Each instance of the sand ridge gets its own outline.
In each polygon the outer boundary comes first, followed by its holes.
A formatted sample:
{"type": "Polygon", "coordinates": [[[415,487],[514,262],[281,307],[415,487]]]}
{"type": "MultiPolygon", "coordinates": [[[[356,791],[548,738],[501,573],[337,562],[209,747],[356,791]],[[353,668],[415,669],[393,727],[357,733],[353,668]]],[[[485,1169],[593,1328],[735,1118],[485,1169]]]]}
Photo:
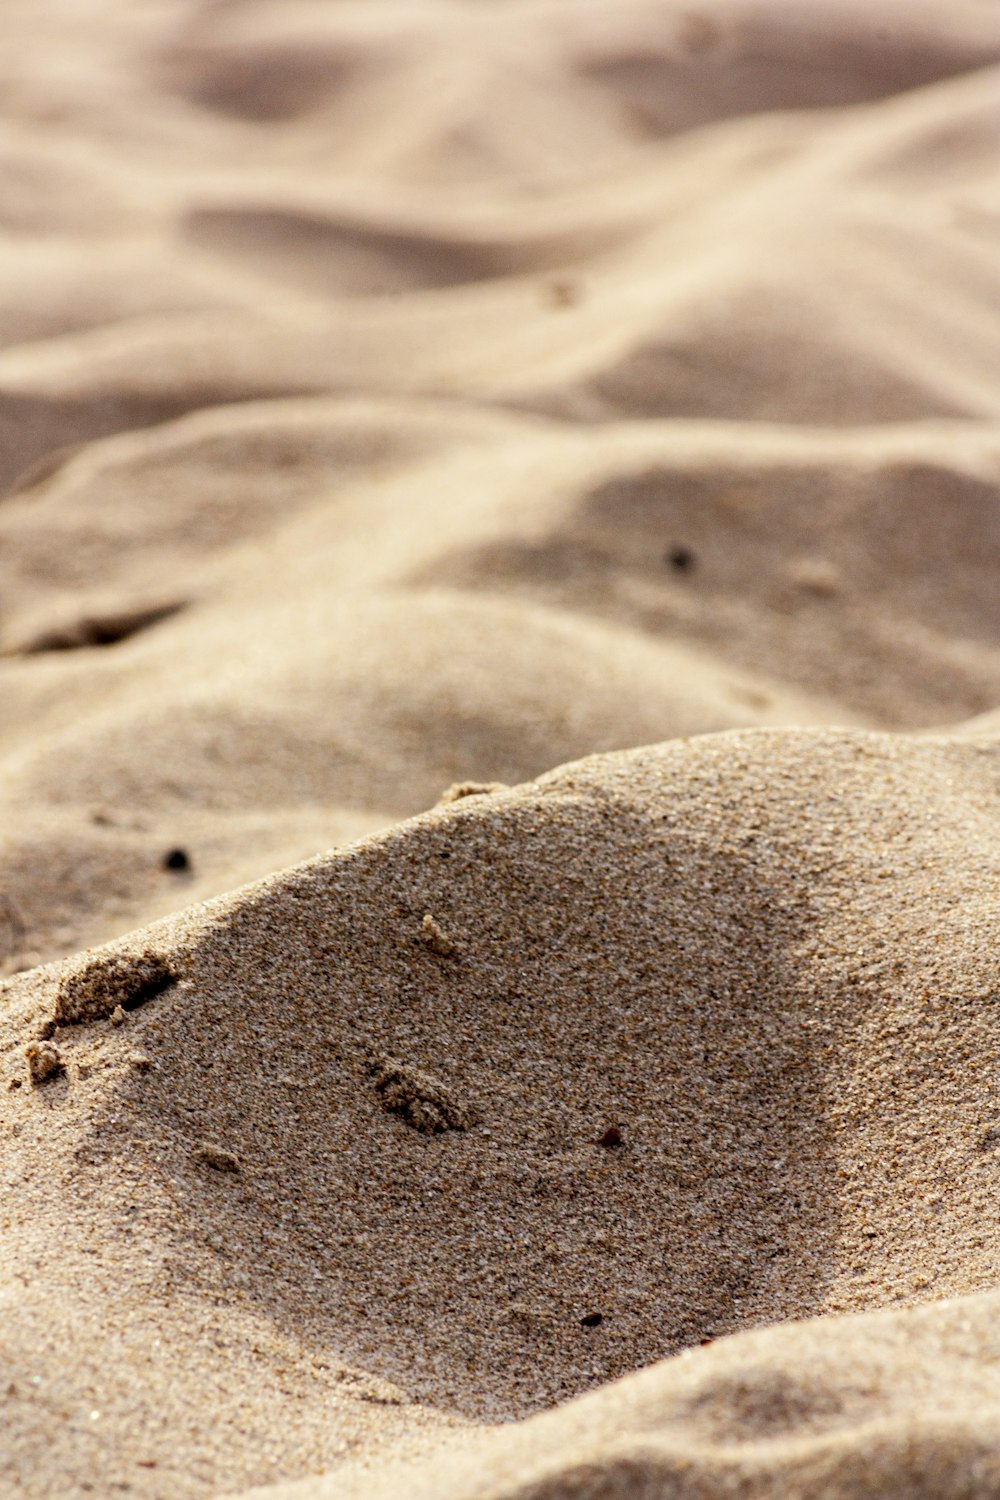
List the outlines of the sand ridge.
{"type": "Polygon", "coordinates": [[[316,401],[223,409],[93,445],[4,506],[0,529],[7,541],[4,779],[8,888],[18,914],[6,943],[8,969],[57,955],[428,806],[446,783],[461,776],[517,782],[587,752],[751,723],[935,724],[989,709],[998,669],[995,636],[996,437],[991,424],[821,434],[720,425],[612,424],[591,433],[505,415],[445,416],[429,405],[316,401]],[[937,567],[942,547],[963,560],[961,590],[946,586],[937,567]],[[96,626],[133,622],[111,649],[86,648],[96,626]],[[176,844],[192,847],[192,866],[179,877],[161,864],[176,844]],[[53,527],[67,535],[66,552],[50,561],[53,527]],[[131,520],[137,493],[151,509],[131,520]],[[77,638],[83,649],[41,649],[77,638]]]}

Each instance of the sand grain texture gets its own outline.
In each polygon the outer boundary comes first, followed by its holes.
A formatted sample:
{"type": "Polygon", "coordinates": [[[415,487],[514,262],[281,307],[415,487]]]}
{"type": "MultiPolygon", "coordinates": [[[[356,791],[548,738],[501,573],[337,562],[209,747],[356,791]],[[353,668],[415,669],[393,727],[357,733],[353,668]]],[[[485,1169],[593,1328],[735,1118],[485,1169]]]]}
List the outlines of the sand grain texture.
{"type": "Polygon", "coordinates": [[[487,0],[249,0],[114,7],[105,0],[10,0],[0,70],[0,1491],[5,1495],[540,1500],[995,1496],[1000,1488],[997,941],[1000,633],[1000,12],[993,0],[718,0],[487,0]]]}

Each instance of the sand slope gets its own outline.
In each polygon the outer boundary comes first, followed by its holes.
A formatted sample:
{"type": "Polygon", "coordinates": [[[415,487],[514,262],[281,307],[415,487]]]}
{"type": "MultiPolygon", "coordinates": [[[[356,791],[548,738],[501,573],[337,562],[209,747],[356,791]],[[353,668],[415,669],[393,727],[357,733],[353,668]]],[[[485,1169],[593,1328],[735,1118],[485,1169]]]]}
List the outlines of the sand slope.
{"type": "Polygon", "coordinates": [[[418,1464],[398,1461],[252,1494],[301,1500],[406,1493],[415,1497],[512,1497],[553,1500],[584,1495],[647,1497],[729,1494],[757,1497],[786,1496],[979,1496],[995,1493],[999,1481],[994,1294],[903,1314],[881,1313],[742,1336],[732,1343],[663,1365],[511,1430],[453,1445],[418,1464]]]}
{"type": "MultiPolygon", "coordinates": [[[[884,1422],[886,1453],[897,1452],[906,1400],[852,1367],[881,1336],[865,1323],[836,1325],[827,1380],[810,1365],[802,1411],[742,1348],[704,1360],[698,1345],[757,1324],[960,1296],[992,1287],[997,1250],[995,973],[991,896],[996,876],[996,744],[851,733],[762,731],[701,738],[577,763],[518,790],[468,793],[413,822],[140,932],[122,944],[10,982],[4,997],[8,1183],[5,1264],[32,1274],[11,1299],[14,1463],[28,1494],[94,1479],[106,1464],[148,1493],[220,1490],[325,1467],[358,1440],[358,1386],[393,1406],[390,1435],[439,1413],[490,1420],[527,1414],[675,1352],[694,1349],[691,1365],[603,1397],[645,1431],[644,1405],[722,1382],[683,1462],[725,1471],[733,1422],[788,1428],[790,1484],[825,1464],[842,1494],[858,1479],[857,1442],[796,1449],[795,1429],[833,1411],[833,1425],[884,1422]],[[31,1043],[57,1049],[59,1073],[31,1087],[24,1057],[31,1043]],[[95,1440],[49,1449],[54,1413],[95,1440]],[[83,1367],[67,1377],[67,1356],[86,1343],[83,1367]]],[[[577,1465],[595,1462],[615,1489],[636,1463],[654,1488],[674,1461],[671,1436],[579,1452],[557,1446],[584,1413],[536,1429],[558,1493],[571,1493],[577,1465]]],[[[929,1458],[970,1470],[989,1437],[940,1416],[920,1437],[929,1458]]],[[[975,1368],[972,1312],[918,1325],[975,1368]]],[[[766,1342],[761,1359],[794,1365],[819,1331],[766,1342]]]]}
{"type": "Polygon", "coordinates": [[[491,0],[185,0],[120,7],[92,0],[9,0],[0,68],[0,1393],[0,1489],[11,1496],[296,1494],[532,1497],[996,1494],[996,936],[1000,513],[1000,12],[994,0],[717,0],[491,0]]]}

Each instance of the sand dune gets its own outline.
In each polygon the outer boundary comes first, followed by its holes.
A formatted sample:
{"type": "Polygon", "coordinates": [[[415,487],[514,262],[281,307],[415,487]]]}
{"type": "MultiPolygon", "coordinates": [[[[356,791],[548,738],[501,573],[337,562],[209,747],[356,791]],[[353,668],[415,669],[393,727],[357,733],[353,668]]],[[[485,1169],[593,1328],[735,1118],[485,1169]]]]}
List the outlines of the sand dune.
{"type": "Polygon", "coordinates": [[[0,1380],[4,1495],[514,1497],[993,1496],[1000,1486],[996,1349],[996,940],[1000,514],[1000,12],[994,0],[717,0],[492,0],[197,1],[139,6],[17,0],[5,8],[0,119],[0,1380]]]}

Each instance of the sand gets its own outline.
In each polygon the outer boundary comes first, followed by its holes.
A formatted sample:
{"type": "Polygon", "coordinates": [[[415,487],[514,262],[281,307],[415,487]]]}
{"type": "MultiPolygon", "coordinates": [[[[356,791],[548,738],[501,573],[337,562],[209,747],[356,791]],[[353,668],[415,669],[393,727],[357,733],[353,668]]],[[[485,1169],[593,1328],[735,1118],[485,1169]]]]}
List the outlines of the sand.
{"type": "Polygon", "coordinates": [[[5,8],[0,130],[0,1494],[11,1495],[529,1500],[995,1496],[1000,1490],[997,940],[1000,701],[1000,11],[992,0],[684,4],[582,0],[24,4],[5,8]]]}

